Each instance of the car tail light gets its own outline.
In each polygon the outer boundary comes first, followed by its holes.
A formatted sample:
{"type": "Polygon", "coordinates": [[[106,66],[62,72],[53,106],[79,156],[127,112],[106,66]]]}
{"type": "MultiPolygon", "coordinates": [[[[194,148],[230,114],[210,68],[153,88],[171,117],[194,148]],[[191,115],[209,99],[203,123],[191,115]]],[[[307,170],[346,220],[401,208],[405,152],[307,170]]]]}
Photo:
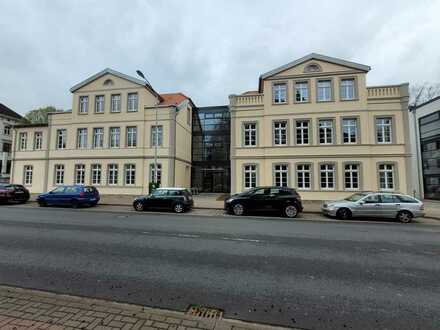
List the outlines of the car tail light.
{"type": "Polygon", "coordinates": [[[85,195],[85,193],[84,192],[80,192],[79,196],[82,197],[86,196],[85,195]]]}

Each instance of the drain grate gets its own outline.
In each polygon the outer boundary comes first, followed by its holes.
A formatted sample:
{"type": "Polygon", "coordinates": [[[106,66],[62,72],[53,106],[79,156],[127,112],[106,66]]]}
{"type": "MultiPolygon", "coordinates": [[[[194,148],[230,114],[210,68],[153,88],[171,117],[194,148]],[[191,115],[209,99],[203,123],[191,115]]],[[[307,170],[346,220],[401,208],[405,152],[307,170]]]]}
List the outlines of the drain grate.
{"type": "Polygon", "coordinates": [[[207,307],[196,305],[190,305],[187,311],[187,315],[210,319],[221,319],[223,315],[223,310],[207,307]]]}

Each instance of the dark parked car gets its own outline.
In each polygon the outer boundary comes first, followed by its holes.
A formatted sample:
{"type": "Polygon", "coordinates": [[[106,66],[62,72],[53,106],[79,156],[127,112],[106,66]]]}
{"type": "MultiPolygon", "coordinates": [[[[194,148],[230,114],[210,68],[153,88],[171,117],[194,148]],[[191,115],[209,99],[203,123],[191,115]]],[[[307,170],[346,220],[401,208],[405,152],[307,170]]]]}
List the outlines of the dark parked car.
{"type": "Polygon", "coordinates": [[[187,189],[183,188],[158,188],[149,195],[145,196],[141,196],[135,199],[133,203],[133,206],[136,211],[151,210],[171,210],[177,213],[181,213],[191,209],[193,205],[193,200],[192,195],[187,189]]]}
{"type": "Polygon", "coordinates": [[[38,196],[37,201],[40,206],[56,205],[63,206],[71,206],[75,208],[86,205],[91,206],[96,206],[100,199],[100,196],[98,191],[95,187],[91,186],[71,185],[73,186],[60,186],[49,192],[42,194],[38,196]]]}
{"type": "Polygon", "coordinates": [[[25,203],[29,200],[30,196],[29,192],[24,186],[16,184],[0,184],[0,202],[5,203],[14,202],[25,203]]]}
{"type": "Polygon", "coordinates": [[[302,212],[303,209],[300,195],[296,191],[295,189],[284,187],[258,187],[253,189],[234,195],[225,200],[224,208],[228,213],[236,215],[243,215],[249,212],[264,211],[262,212],[275,211],[287,217],[292,218],[296,217],[299,212],[302,212]]]}

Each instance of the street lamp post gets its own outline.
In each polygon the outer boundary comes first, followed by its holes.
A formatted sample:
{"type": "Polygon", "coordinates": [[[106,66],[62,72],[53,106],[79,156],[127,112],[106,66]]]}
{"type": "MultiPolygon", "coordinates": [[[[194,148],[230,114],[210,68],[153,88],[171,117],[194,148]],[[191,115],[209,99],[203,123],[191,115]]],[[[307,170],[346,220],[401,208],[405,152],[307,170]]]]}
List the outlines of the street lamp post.
{"type": "MultiPolygon", "coordinates": [[[[154,177],[153,177],[155,188],[157,188],[158,182],[158,165],[157,160],[158,154],[157,156],[158,143],[159,139],[158,138],[158,109],[156,105],[155,110],[155,116],[154,143],[155,150],[154,157],[154,177]]],[[[137,70],[136,73],[144,80],[146,84],[145,87],[150,86],[151,88],[151,85],[142,72],[143,71],[137,70]]]]}

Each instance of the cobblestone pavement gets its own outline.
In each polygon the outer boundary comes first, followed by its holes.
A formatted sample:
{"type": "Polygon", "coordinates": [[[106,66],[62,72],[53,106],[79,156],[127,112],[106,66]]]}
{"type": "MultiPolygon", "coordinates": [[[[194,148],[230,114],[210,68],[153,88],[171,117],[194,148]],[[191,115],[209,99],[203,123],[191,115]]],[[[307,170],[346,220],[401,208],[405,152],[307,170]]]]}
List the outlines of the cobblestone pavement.
{"type": "Polygon", "coordinates": [[[291,329],[265,325],[248,323],[230,319],[210,320],[184,314],[184,313],[107,301],[73,296],[63,295],[40,291],[4,286],[0,286],[0,330],[33,330],[46,329],[50,330],[69,329],[112,330],[120,329],[127,330],[210,330],[254,330],[259,329],[264,330],[291,329]]]}

